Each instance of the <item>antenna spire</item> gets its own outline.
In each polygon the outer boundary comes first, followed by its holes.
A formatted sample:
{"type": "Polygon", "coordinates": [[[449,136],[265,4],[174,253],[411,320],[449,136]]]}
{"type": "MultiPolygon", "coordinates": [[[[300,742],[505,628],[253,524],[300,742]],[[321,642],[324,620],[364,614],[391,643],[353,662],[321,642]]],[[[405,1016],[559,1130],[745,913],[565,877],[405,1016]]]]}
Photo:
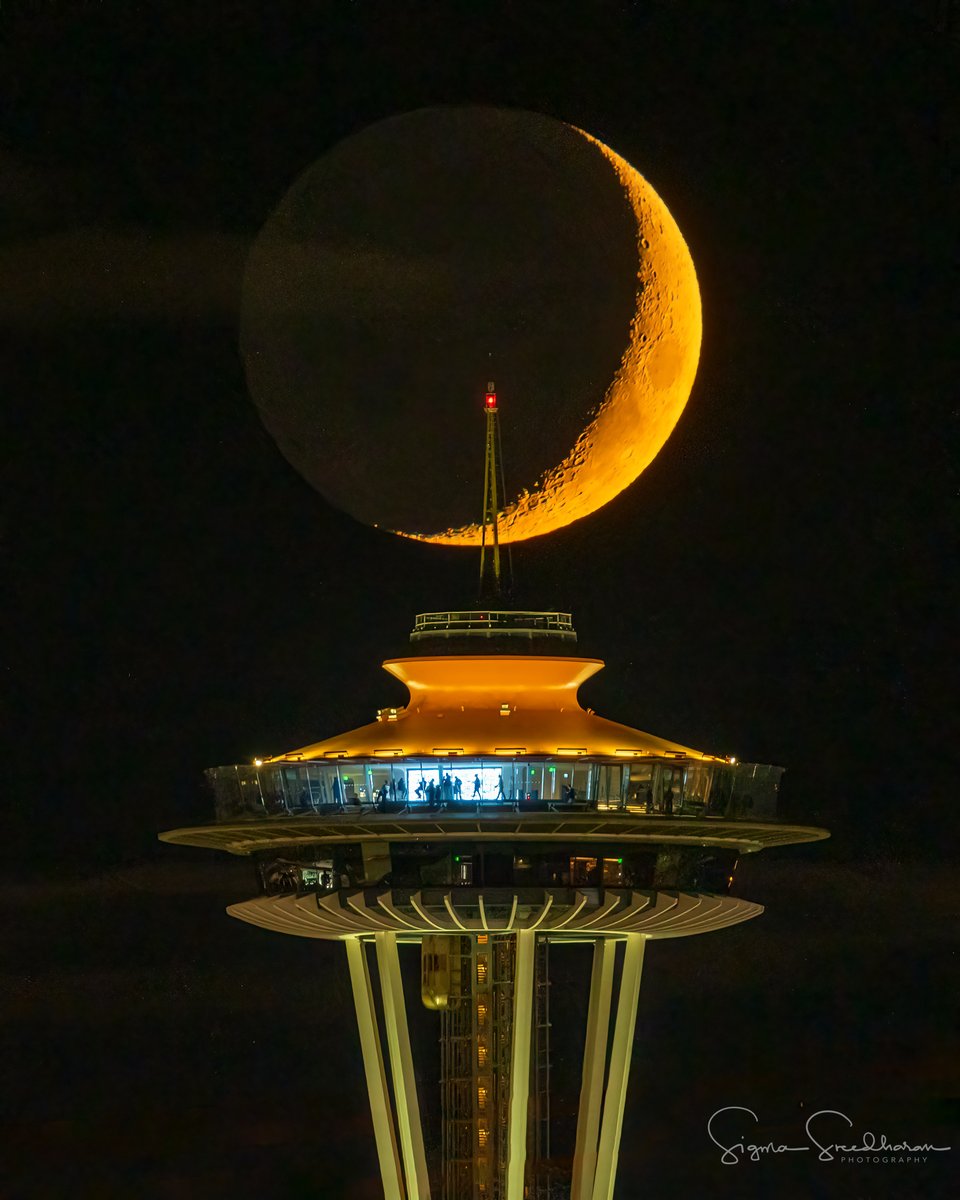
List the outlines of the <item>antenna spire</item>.
{"type": "Polygon", "coordinates": [[[501,565],[498,524],[501,494],[502,465],[499,460],[499,432],[497,399],[495,383],[489,380],[485,394],[484,403],[486,433],[480,567],[480,598],[499,599],[501,594],[501,565]],[[490,547],[488,551],[488,530],[490,547]]]}

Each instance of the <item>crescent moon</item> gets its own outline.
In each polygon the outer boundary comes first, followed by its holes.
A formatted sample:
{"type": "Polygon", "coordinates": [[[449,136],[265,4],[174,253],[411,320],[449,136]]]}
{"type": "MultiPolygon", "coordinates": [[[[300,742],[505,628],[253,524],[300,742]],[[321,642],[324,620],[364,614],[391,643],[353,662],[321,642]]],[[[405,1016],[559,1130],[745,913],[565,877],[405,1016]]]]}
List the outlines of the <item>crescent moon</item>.
{"type": "MultiPolygon", "coordinates": [[[[597,511],[630,485],[653,460],[672,432],[687,402],[697,370],[702,336],[701,300],[692,258],[677,224],[655,190],[626,160],[585,131],[569,126],[599,150],[618,177],[636,220],[638,258],[635,314],[631,322],[630,337],[616,373],[592,421],[582,433],[565,459],[500,513],[499,541],[516,542],[550,533],[597,511]]],[[[400,536],[437,544],[479,546],[482,526],[473,524],[429,534],[394,530],[400,536]]]]}

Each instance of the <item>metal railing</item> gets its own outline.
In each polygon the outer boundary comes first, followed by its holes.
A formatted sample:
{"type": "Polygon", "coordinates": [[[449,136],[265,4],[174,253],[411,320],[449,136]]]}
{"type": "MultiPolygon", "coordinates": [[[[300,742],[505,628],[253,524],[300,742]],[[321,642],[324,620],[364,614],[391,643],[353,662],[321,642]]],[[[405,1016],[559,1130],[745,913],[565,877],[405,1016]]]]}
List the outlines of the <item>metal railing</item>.
{"type": "Polygon", "coordinates": [[[576,640],[576,635],[571,614],[567,613],[521,610],[491,610],[457,611],[451,610],[417,614],[410,640],[427,636],[436,637],[467,635],[508,636],[548,636],[576,640]]]}

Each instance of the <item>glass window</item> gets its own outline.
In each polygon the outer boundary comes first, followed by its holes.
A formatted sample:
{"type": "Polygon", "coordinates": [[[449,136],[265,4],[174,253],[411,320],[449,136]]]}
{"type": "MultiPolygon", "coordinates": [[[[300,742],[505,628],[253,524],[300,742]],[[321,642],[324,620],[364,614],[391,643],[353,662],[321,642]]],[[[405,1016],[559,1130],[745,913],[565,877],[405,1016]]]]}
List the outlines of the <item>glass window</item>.
{"type": "Polygon", "coordinates": [[[575,887],[580,886],[596,886],[599,882],[598,861],[597,857],[571,856],[570,861],[570,885],[575,887]]]}
{"type": "Polygon", "coordinates": [[[626,810],[633,814],[708,816],[747,820],[766,820],[776,818],[782,769],[766,765],[634,760],[595,763],[581,759],[527,761],[508,757],[468,758],[452,756],[419,760],[371,759],[359,762],[342,760],[220,767],[207,771],[219,821],[278,814],[325,814],[350,806],[400,813],[408,806],[435,811],[510,806],[520,810],[573,805],[577,809],[626,810]]]}
{"type": "Polygon", "coordinates": [[[568,800],[580,804],[595,802],[595,793],[591,787],[593,771],[591,763],[579,761],[571,764],[571,784],[572,792],[568,793],[568,800]]]}
{"type": "Polygon", "coordinates": [[[598,809],[619,809],[625,802],[626,795],[625,791],[626,783],[629,779],[630,768],[620,764],[608,765],[599,765],[596,769],[596,779],[594,792],[598,809]]]}
{"type": "Polygon", "coordinates": [[[625,768],[626,780],[625,784],[627,808],[633,812],[654,812],[654,765],[650,763],[632,763],[625,768]]]}
{"type": "Polygon", "coordinates": [[[552,802],[560,798],[560,789],[563,784],[562,772],[558,768],[557,763],[545,763],[542,768],[542,785],[541,798],[546,801],[552,802]]]}
{"type": "MultiPolygon", "coordinates": [[[[327,811],[334,803],[334,795],[333,782],[336,776],[335,768],[330,765],[317,763],[306,765],[295,770],[296,782],[295,806],[302,809],[311,809],[317,812],[327,811]]],[[[288,793],[295,790],[288,787],[288,793]]]]}
{"type": "Polygon", "coordinates": [[[548,768],[552,786],[552,793],[548,796],[550,800],[570,803],[570,789],[574,786],[574,763],[567,761],[558,761],[548,768]]]}
{"type": "Polygon", "coordinates": [[[712,770],[708,765],[698,764],[686,768],[683,774],[683,812],[689,815],[699,815],[705,810],[709,793],[712,770]]]}
{"type": "Polygon", "coordinates": [[[214,795],[215,816],[218,821],[228,821],[244,814],[243,796],[235,766],[212,768],[205,771],[205,778],[214,795]]]}
{"type": "Polygon", "coordinates": [[[363,767],[352,765],[341,769],[338,765],[339,779],[343,803],[356,806],[365,798],[366,787],[363,767]]]}
{"type": "Polygon", "coordinates": [[[740,764],[732,767],[732,788],[727,814],[728,818],[749,819],[768,819],[776,817],[778,809],[779,787],[783,768],[761,764],[740,764]]]}

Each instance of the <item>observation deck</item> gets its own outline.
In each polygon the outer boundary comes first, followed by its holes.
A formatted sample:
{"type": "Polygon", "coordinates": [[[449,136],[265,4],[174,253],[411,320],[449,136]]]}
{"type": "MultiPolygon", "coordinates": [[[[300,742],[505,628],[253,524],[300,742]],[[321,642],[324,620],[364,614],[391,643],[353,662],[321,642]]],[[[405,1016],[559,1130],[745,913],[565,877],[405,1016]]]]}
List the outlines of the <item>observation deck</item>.
{"type": "Polygon", "coordinates": [[[528,610],[447,610],[418,614],[412,635],[417,656],[385,660],[383,668],[408,688],[407,704],[378,710],[374,722],[254,763],[211,768],[206,774],[215,798],[216,825],[164,833],[164,840],[254,854],[297,846],[376,841],[529,839],[601,839],[735,848],[744,854],[771,845],[817,840],[825,831],[780,823],[780,767],[725,759],[603,718],[579,704],[579,687],[604,667],[602,660],[575,656],[576,633],[569,613],[528,610]]]}
{"type": "Polygon", "coordinates": [[[551,611],[482,609],[470,611],[450,610],[417,614],[410,638],[411,644],[420,652],[447,654],[465,653],[480,654],[496,653],[500,648],[512,654],[546,654],[556,652],[570,652],[578,640],[571,614],[551,611]]]}

